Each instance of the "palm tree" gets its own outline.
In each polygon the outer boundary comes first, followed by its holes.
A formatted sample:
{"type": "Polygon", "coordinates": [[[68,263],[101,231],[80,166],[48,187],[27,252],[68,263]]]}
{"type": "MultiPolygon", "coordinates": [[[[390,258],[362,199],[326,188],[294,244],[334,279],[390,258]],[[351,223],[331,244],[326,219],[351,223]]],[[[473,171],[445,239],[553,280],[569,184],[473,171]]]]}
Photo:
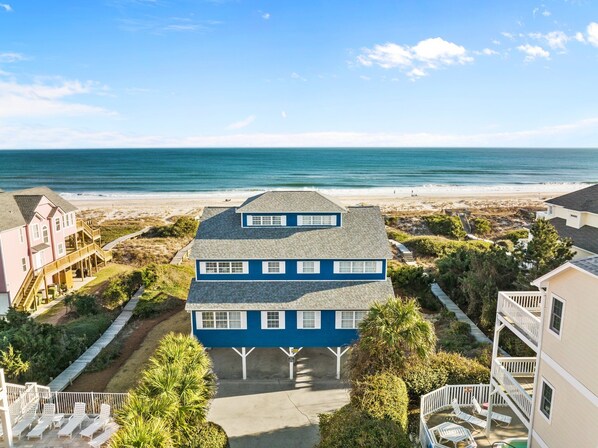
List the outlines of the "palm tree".
{"type": "Polygon", "coordinates": [[[436,341],[435,331],[431,323],[425,320],[415,299],[390,298],[387,302],[374,304],[359,326],[359,339],[354,346],[350,358],[350,369],[352,380],[358,380],[364,376],[378,373],[384,371],[391,371],[400,375],[404,369],[408,360],[413,358],[424,359],[430,354],[434,352],[436,341]]]}

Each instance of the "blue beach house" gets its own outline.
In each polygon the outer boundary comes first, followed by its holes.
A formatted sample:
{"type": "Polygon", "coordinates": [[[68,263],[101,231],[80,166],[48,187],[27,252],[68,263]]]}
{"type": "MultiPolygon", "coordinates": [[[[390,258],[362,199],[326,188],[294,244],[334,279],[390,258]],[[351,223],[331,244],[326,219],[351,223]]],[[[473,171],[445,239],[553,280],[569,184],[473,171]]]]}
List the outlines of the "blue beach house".
{"type": "Polygon", "coordinates": [[[386,274],[387,260],[392,257],[379,207],[370,206],[346,207],[315,191],[270,191],[247,199],[240,207],[205,207],[191,253],[196,270],[185,307],[191,317],[192,333],[207,347],[231,347],[242,357],[244,379],[246,375],[245,359],[253,349],[278,347],[289,356],[291,378],[294,355],[303,347],[326,347],[337,357],[337,378],[340,374],[340,358],[357,336],[357,326],[373,302],[386,300],[393,295],[392,285],[386,274]]]}

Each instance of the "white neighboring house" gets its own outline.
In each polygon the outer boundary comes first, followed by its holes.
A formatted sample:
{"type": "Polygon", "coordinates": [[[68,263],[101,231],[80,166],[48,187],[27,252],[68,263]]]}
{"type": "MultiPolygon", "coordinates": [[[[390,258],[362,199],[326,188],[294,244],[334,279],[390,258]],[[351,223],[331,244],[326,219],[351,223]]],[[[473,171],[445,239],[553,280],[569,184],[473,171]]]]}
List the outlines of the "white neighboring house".
{"type": "Polygon", "coordinates": [[[581,259],[598,254],[598,184],[574,192],[545,201],[547,205],[547,211],[537,213],[537,218],[543,218],[549,221],[556,229],[561,237],[570,238],[573,242],[573,248],[576,253],[574,260],[581,259]]]}

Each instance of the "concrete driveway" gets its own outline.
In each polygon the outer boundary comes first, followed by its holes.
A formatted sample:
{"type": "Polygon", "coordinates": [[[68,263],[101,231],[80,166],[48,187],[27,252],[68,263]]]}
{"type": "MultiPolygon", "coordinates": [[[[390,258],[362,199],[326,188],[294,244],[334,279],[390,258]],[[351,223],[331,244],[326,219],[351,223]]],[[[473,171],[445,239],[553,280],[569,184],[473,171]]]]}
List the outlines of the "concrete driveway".
{"type": "Polygon", "coordinates": [[[241,360],[238,355],[230,356],[231,349],[215,349],[210,352],[214,362],[214,367],[220,379],[217,396],[212,404],[208,418],[222,426],[229,436],[231,448],[274,448],[278,447],[291,448],[311,448],[319,441],[318,414],[334,411],[348,402],[349,396],[346,383],[335,379],[335,361],[333,355],[327,356],[324,349],[305,349],[295,368],[296,377],[292,382],[288,378],[289,365],[283,353],[274,349],[263,349],[248,357],[248,380],[222,378],[240,378],[241,360]]]}

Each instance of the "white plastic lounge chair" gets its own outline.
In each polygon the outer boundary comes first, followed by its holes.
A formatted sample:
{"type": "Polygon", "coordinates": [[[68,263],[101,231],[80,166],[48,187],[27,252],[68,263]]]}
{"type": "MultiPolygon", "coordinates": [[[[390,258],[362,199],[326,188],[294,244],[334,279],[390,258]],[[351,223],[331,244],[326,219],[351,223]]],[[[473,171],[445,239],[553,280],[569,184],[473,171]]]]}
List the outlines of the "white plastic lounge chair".
{"type": "MultiPolygon", "coordinates": [[[[434,427],[429,429],[431,441],[434,448],[450,448],[450,447],[439,442],[438,439],[442,440],[440,433],[442,429],[452,426],[456,426],[455,424],[448,422],[444,422],[434,427]]],[[[477,444],[474,439],[469,430],[461,427],[462,429],[467,431],[467,438],[461,439],[458,443],[464,442],[463,448],[477,448],[477,444]]]]}
{"type": "Polygon", "coordinates": [[[85,412],[86,403],[79,402],[75,402],[74,409],[73,413],[64,426],[59,430],[58,435],[60,437],[72,437],[72,433],[76,428],[80,428],[83,422],[89,420],[89,418],[85,412]]]}
{"type": "Polygon", "coordinates": [[[43,409],[42,414],[38,421],[36,425],[27,435],[27,439],[36,438],[42,439],[44,431],[49,428],[53,423],[55,415],[55,403],[45,403],[43,409]]]}
{"type": "Polygon", "coordinates": [[[107,424],[103,432],[95,438],[89,442],[89,445],[95,448],[99,448],[100,447],[109,441],[112,436],[118,431],[119,425],[113,422],[107,424]]]}
{"type": "Polygon", "coordinates": [[[100,414],[95,418],[91,424],[80,432],[80,437],[92,439],[95,433],[103,429],[110,421],[110,413],[111,409],[110,405],[106,404],[102,404],[100,410],[100,414]]]}
{"type": "MultiPolygon", "coordinates": [[[[492,412],[491,419],[498,422],[505,423],[507,427],[512,421],[512,417],[510,416],[498,413],[492,412]]],[[[488,410],[482,408],[479,403],[475,397],[473,397],[472,402],[475,412],[485,418],[489,417],[488,416],[488,410]]]]}
{"type": "Polygon", "coordinates": [[[456,399],[455,398],[452,402],[453,411],[453,415],[460,420],[464,421],[472,426],[477,426],[483,429],[485,429],[487,425],[486,421],[467,413],[463,412],[460,408],[456,399]]]}
{"type": "Polygon", "coordinates": [[[30,429],[33,424],[37,419],[37,403],[28,409],[24,414],[20,420],[12,427],[12,433],[14,438],[20,439],[22,434],[25,430],[30,429]]]}

